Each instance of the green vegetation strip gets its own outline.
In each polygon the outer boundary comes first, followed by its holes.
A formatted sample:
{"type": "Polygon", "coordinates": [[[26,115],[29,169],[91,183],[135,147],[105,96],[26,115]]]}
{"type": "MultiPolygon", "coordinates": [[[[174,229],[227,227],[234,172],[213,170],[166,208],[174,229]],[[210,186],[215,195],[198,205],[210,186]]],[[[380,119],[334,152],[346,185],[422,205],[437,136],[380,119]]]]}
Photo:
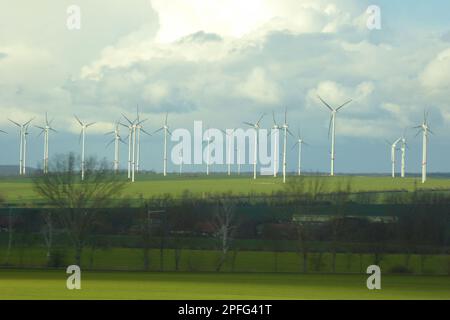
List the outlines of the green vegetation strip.
{"type": "Polygon", "coordinates": [[[65,270],[40,271],[28,271],[0,270],[0,299],[446,299],[450,299],[450,277],[426,276],[400,276],[386,275],[382,276],[382,290],[368,290],[366,286],[367,275],[309,275],[287,274],[227,274],[205,273],[154,273],[132,272],[82,272],[81,279],[81,290],[66,290],[66,277],[65,270]]]}
{"type": "MultiPolygon", "coordinates": [[[[159,175],[137,176],[137,182],[126,185],[124,195],[135,198],[140,196],[147,197],[169,194],[177,198],[186,190],[197,196],[201,196],[207,193],[222,193],[231,192],[235,195],[268,194],[284,190],[285,186],[281,178],[263,177],[254,180],[249,176],[234,177],[220,176],[203,177],[205,176],[188,177],[171,176],[163,179],[159,175]]],[[[352,192],[379,191],[414,190],[415,186],[421,189],[450,190],[450,179],[433,178],[428,180],[423,186],[417,178],[392,179],[391,177],[351,176],[344,176],[328,177],[324,176],[319,178],[325,180],[325,192],[331,192],[341,189],[345,189],[349,183],[352,192]]],[[[41,200],[38,195],[34,192],[32,183],[29,178],[10,178],[0,180],[0,195],[8,202],[24,202],[41,200]]],[[[309,179],[316,179],[316,176],[306,176],[305,181],[306,185],[309,179]]],[[[288,176],[288,182],[293,178],[288,176]]]]}

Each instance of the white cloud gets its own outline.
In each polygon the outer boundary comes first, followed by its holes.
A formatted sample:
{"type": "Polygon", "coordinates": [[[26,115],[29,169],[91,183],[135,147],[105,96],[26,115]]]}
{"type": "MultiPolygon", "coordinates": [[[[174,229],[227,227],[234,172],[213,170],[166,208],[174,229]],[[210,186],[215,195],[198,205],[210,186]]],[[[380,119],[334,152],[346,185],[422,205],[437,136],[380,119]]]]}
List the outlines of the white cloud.
{"type": "Polygon", "coordinates": [[[450,48],[441,52],[428,64],[423,72],[420,76],[421,84],[426,88],[430,90],[437,91],[446,91],[450,90],[450,48]]]}
{"type": "Polygon", "coordinates": [[[280,95],[279,90],[275,82],[271,81],[268,76],[265,70],[259,67],[253,69],[244,82],[238,83],[236,89],[238,93],[259,103],[266,104],[276,104],[280,102],[280,95]]]}

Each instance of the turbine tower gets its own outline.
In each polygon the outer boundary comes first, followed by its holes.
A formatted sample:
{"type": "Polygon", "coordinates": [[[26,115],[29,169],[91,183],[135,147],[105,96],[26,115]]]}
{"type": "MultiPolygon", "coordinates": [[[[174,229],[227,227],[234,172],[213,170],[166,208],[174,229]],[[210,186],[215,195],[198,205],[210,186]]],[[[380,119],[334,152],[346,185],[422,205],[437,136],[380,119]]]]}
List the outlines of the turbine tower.
{"type": "Polygon", "coordinates": [[[228,129],[231,131],[227,132],[226,130],[221,130],[225,135],[227,138],[227,173],[229,177],[231,174],[231,142],[233,138],[233,134],[235,130],[234,128],[232,129],[228,129]]]}
{"type": "Polygon", "coordinates": [[[147,119],[144,120],[140,120],[139,112],[139,108],[137,105],[136,130],[136,139],[137,143],[136,150],[137,148],[136,163],[136,172],[139,172],[140,168],[140,135],[141,131],[149,136],[151,136],[151,134],[149,133],[143,128],[142,123],[146,121],[147,119]]]}
{"type": "Polygon", "coordinates": [[[276,177],[277,177],[278,169],[278,160],[279,152],[278,150],[279,138],[278,134],[281,127],[277,124],[275,117],[275,113],[273,111],[272,113],[273,121],[272,132],[275,132],[277,138],[275,141],[273,152],[274,154],[274,167],[273,176],[276,177]]]}
{"type": "Polygon", "coordinates": [[[391,174],[392,178],[395,178],[395,171],[396,157],[397,145],[401,140],[403,138],[399,138],[392,143],[387,142],[389,146],[390,144],[391,150],[391,174]]]}
{"type": "Polygon", "coordinates": [[[207,177],[209,175],[210,157],[210,150],[211,136],[209,134],[209,128],[207,128],[207,133],[208,131],[206,142],[207,151],[206,168],[206,173],[207,177]]]}
{"type": "Polygon", "coordinates": [[[407,144],[406,137],[406,133],[405,131],[403,135],[401,138],[401,177],[403,178],[405,177],[406,159],[406,152],[407,144]]]}
{"type": "Polygon", "coordinates": [[[331,114],[329,128],[329,136],[331,131],[331,160],[330,175],[334,177],[334,171],[335,149],[335,126],[336,116],[339,111],[339,110],[352,101],[353,100],[348,101],[336,108],[332,107],[319,96],[318,97],[323,104],[330,110],[331,114]]]}
{"type": "Polygon", "coordinates": [[[43,134],[44,138],[44,145],[43,166],[43,173],[46,174],[48,173],[49,163],[49,132],[52,131],[56,133],[57,131],[51,127],[51,120],[49,123],[47,113],[46,111],[45,116],[45,124],[42,128],[42,126],[34,126],[37,128],[41,129],[39,136],[43,134]]]}
{"type": "Polygon", "coordinates": [[[258,156],[257,158],[258,152],[258,136],[260,127],[260,123],[265,114],[263,114],[259,119],[258,121],[254,123],[244,122],[244,124],[248,125],[254,128],[255,130],[254,148],[254,152],[253,179],[256,179],[257,162],[258,156]]]}
{"type": "Polygon", "coordinates": [[[84,180],[85,172],[85,143],[86,133],[86,129],[96,123],[94,122],[86,124],[84,124],[75,114],[74,116],[80,125],[81,126],[80,139],[79,137],[82,146],[81,155],[81,180],[84,180]]]}
{"type": "Polygon", "coordinates": [[[301,136],[300,131],[300,130],[298,131],[297,142],[293,145],[292,149],[295,148],[298,144],[298,160],[297,175],[300,176],[301,176],[301,166],[302,152],[302,148],[303,144],[308,145],[303,139],[301,136]]]}
{"type": "Polygon", "coordinates": [[[134,122],[134,121],[129,120],[123,113],[122,116],[126,119],[129,124],[127,125],[124,124],[119,122],[119,124],[127,128],[128,130],[128,153],[127,172],[127,178],[130,179],[131,179],[131,172],[132,152],[132,148],[133,136],[134,128],[133,130],[134,122]]]}
{"type": "MultiPolygon", "coordinates": [[[[433,133],[430,129],[427,118],[428,118],[428,114],[424,112],[424,119],[422,124],[421,125],[414,127],[420,129],[422,132],[422,183],[425,183],[427,178],[427,146],[429,133],[433,134],[433,133]]],[[[419,131],[416,136],[421,132],[419,131]]]]}
{"type": "Polygon", "coordinates": [[[23,145],[23,168],[22,172],[24,176],[26,173],[26,164],[27,146],[27,141],[29,133],[28,131],[29,125],[26,125],[24,130],[23,139],[24,140],[23,145]]]}
{"type": "Polygon", "coordinates": [[[120,156],[119,147],[120,143],[125,143],[122,139],[120,135],[120,132],[119,121],[117,121],[114,127],[114,131],[112,131],[105,134],[107,135],[114,134],[114,138],[106,145],[107,148],[110,144],[114,143],[114,158],[113,167],[116,174],[118,173],[119,169],[119,160],[120,162],[119,154],[120,156]]]}
{"type": "Polygon", "coordinates": [[[19,136],[20,140],[19,145],[19,175],[23,175],[25,174],[24,165],[24,146],[25,134],[26,128],[34,118],[33,118],[23,124],[20,124],[10,119],[8,120],[14,124],[19,127],[19,136]]]}
{"type": "Polygon", "coordinates": [[[168,113],[166,113],[166,114],[163,126],[154,132],[155,133],[156,133],[162,130],[164,131],[164,141],[163,160],[163,175],[166,176],[167,174],[167,136],[168,134],[171,135],[168,124],[168,113]]]}
{"type": "Polygon", "coordinates": [[[288,128],[289,128],[287,121],[287,108],[285,108],[285,113],[284,122],[281,127],[283,129],[284,133],[283,140],[284,140],[283,147],[283,183],[287,182],[286,181],[286,165],[287,167],[286,159],[287,151],[286,153],[287,143],[287,136],[288,132],[292,137],[292,134],[288,128]]]}

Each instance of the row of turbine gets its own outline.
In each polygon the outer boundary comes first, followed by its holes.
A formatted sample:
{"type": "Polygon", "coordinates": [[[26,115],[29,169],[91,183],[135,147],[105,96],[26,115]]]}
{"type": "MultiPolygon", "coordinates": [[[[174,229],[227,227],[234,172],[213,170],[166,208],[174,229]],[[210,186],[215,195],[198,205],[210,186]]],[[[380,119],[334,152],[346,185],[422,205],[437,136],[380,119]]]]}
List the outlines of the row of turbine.
{"type": "MultiPolygon", "coordinates": [[[[140,120],[139,111],[137,107],[136,118],[131,120],[123,114],[122,115],[128,124],[117,121],[113,131],[105,134],[114,134],[114,138],[109,142],[107,146],[114,142],[114,171],[119,171],[119,144],[124,142],[120,135],[119,125],[128,128],[128,163],[127,167],[128,177],[131,181],[135,182],[135,172],[139,172],[140,154],[140,132],[150,135],[141,125],[148,119],[140,120]]],[[[330,110],[330,121],[328,131],[328,135],[331,140],[330,161],[330,175],[334,177],[336,114],[352,100],[346,102],[335,109],[318,95],[319,100],[330,110]]],[[[272,113],[273,119],[272,133],[282,130],[283,134],[282,168],[283,182],[286,182],[286,168],[287,138],[288,134],[292,136],[287,121],[287,110],[284,111],[284,123],[280,125],[276,122],[274,113],[272,113]]],[[[22,124],[9,119],[13,123],[19,127],[20,139],[19,174],[24,176],[26,168],[26,150],[28,129],[32,119],[22,124]]],[[[414,127],[421,130],[423,135],[422,152],[422,183],[426,182],[427,172],[427,146],[430,130],[426,114],[424,111],[424,119],[421,125],[414,127]]],[[[45,113],[45,126],[35,126],[41,130],[39,135],[44,134],[44,145],[43,172],[48,174],[49,151],[49,131],[57,132],[52,126],[45,113]]],[[[405,134],[391,144],[392,177],[395,177],[395,154],[397,145],[401,140],[402,144],[401,150],[402,154],[401,177],[405,177],[405,168],[406,140],[405,134]]],[[[86,129],[95,124],[95,122],[84,124],[75,114],[75,118],[81,127],[80,137],[81,149],[81,179],[84,179],[85,169],[85,145],[86,129]]],[[[260,124],[264,114],[255,123],[245,122],[243,123],[255,129],[253,168],[253,179],[257,178],[258,148],[258,132],[261,127],[260,124]]],[[[166,114],[163,126],[154,132],[164,131],[163,168],[163,175],[167,176],[167,137],[171,134],[168,124],[168,114],[166,114]]],[[[293,147],[298,146],[298,155],[297,174],[301,175],[302,144],[306,144],[299,132],[296,142],[293,147]]],[[[275,141],[274,150],[274,178],[278,175],[278,141],[275,141]]],[[[231,174],[230,150],[231,146],[230,139],[228,145],[228,175],[231,174]]],[[[208,135],[206,139],[207,147],[207,156],[209,157],[209,146],[212,138],[208,135]]],[[[209,175],[210,160],[206,160],[206,174],[209,175]]],[[[182,156],[180,152],[180,174],[182,169],[182,156]]],[[[238,174],[240,174],[240,159],[238,159],[238,174]]],[[[228,132],[222,131],[226,134],[232,134],[234,129],[228,132]]],[[[241,153],[237,152],[238,158],[241,153]]],[[[7,133],[1,129],[0,132],[7,133]]]]}

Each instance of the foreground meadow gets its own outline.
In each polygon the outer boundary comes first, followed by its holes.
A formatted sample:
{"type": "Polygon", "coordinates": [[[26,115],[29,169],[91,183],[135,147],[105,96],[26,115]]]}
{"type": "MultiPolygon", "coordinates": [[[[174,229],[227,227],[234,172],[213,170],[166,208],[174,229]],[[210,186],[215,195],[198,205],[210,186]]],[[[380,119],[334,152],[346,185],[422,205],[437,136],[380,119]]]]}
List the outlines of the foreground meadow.
{"type": "Polygon", "coordinates": [[[382,290],[368,290],[366,286],[366,275],[319,275],[273,274],[264,273],[256,274],[178,273],[106,272],[82,272],[81,290],[66,290],[66,277],[65,270],[39,271],[22,270],[18,271],[6,270],[0,270],[0,299],[176,299],[296,299],[438,299],[450,299],[450,276],[404,276],[386,275],[382,276],[382,290]]]}

